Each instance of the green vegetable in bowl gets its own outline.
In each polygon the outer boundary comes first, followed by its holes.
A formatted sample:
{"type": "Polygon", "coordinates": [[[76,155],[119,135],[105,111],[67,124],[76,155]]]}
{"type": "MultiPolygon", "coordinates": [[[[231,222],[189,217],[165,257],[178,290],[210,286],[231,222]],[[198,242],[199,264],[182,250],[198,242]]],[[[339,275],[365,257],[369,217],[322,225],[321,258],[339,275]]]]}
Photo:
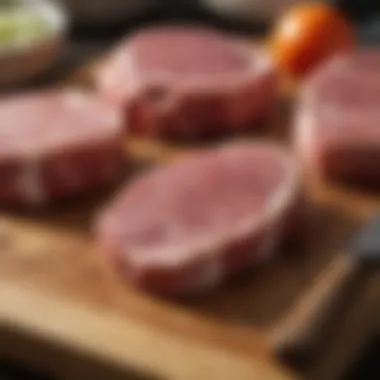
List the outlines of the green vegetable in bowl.
{"type": "Polygon", "coordinates": [[[23,8],[18,9],[13,7],[3,6],[0,9],[0,47],[6,47],[33,42],[42,38],[49,34],[50,28],[49,22],[42,15],[27,8],[23,9],[23,8]]]}

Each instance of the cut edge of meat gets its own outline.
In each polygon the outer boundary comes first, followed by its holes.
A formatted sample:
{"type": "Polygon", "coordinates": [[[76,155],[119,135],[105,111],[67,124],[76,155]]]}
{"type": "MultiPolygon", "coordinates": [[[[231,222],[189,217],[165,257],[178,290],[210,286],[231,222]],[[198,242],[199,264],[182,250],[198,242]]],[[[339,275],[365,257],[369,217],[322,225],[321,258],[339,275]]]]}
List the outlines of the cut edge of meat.
{"type": "Polygon", "coordinates": [[[240,130],[245,130],[254,126],[259,126],[261,121],[269,116],[276,103],[279,83],[278,74],[274,68],[273,62],[263,48],[257,47],[257,52],[253,47],[243,46],[247,54],[252,60],[250,68],[245,71],[235,73],[229,77],[210,77],[210,81],[190,79],[186,82],[178,82],[174,78],[156,77],[143,77],[133,63],[133,58],[128,52],[124,52],[124,57],[111,59],[101,67],[96,78],[96,86],[101,96],[120,107],[124,111],[125,125],[133,133],[144,135],[153,138],[180,138],[208,137],[230,133],[235,133],[240,130]],[[214,108],[217,114],[205,110],[214,108]]]}
{"type": "MultiPolygon", "coordinates": [[[[339,116],[352,119],[357,117],[359,121],[365,122],[362,116],[358,115],[357,110],[342,106],[338,102],[325,106],[323,105],[324,99],[323,85],[330,80],[334,80],[342,64],[345,70],[350,59],[360,52],[341,53],[334,56],[318,68],[304,83],[298,96],[298,102],[293,133],[293,140],[295,151],[300,158],[303,166],[310,168],[311,174],[318,180],[325,178],[325,163],[322,157],[323,153],[322,149],[327,150],[327,143],[331,149],[341,149],[342,142],[338,134],[325,139],[323,133],[319,135],[319,126],[330,122],[329,120],[339,122],[339,116]],[[326,112],[328,115],[326,119],[326,112]]],[[[363,143],[356,138],[354,139],[344,139],[344,150],[352,150],[364,148],[356,145],[363,143]]],[[[366,140],[364,145],[368,144],[368,148],[373,148],[372,144],[376,144],[376,140],[366,140]]],[[[379,113],[378,108],[373,113],[379,113]]]]}
{"type": "MultiPolygon", "coordinates": [[[[232,242],[244,241],[261,232],[267,233],[266,237],[263,241],[257,258],[263,258],[267,257],[271,250],[271,245],[278,242],[272,240],[281,235],[282,223],[282,219],[295,202],[299,194],[300,186],[300,178],[299,167],[292,154],[285,149],[273,143],[259,143],[261,148],[266,149],[272,149],[279,157],[279,164],[283,165],[286,172],[281,188],[277,190],[273,197],[269,202],[264,215],[259,217],[256,216],[251,220],[229,235],[215,236],[188,249],[186,254],[183,254],[185,247],[179,247],[171,254],[169,260],[166,255],[141,255],[118,251],[119,261],[124,262],[128,270],[128,275],[138,282],[139,278],[146,272],[152,270],[176,270],[177,268],[184,267],[200,262],[204,262],[204,271],[207,272],[204,276],[205,280],[199,280],[204,286],[204,281],[215,283],[220,277],[225,275],[226,269],[223,262],[223,250],[232,242]],[[267,226],[273,229],[268,234],[266,230],[267,226]],[[210,277],[209,273],[214,273],[210,277]]],[[[194,283],[190,286],[194,288],[194,283]]]]}
{"type": "MultiPolygon", "coordinates": [[[[318,130],[325,121],[321,120],[316,112],[316,108],[309,105],[304,105],[300,107],[295,123],[294,140],[295,150],[302,164],[310,178],[318,182],[327,181],[333,184],[347,186],[359,189],[367,189],[374,188],[378,189],[378,171],[373,164],[380,152],[376,138],[372,139],[363,140],[356,138],[343,139],[339,137],[340,134],[327,138],[318,130]]],[[[349,113],[344,117],[350,117],[349,113]]],[[[342,133],[344,133],[344,127],[342,127],[342,133]]]]}
{"type": "MultiPolygon", "coordinates": [[[[84,90],[66,89],[62,91],[48,90],[38,92],[32,91],[24,95],[21,99],[14,95],[4,97],[2,101],[28,102],[28,99],[40,96],[58,96],[58,100],[69,101],[77,96],[85,98],[86,111],[89,105],[95,106],[99,104],[105,107],[101,111],[102,117],[99,123],[99,128],[94,129],[91,139],[84,139],[82,135],[80,139],[73,138],[57,145],[42,144],[30,147],[18,146],[7,154],[3,154],[0,158],[0,171],[9,167],[14,168],[11,182],[8,187],[12,189],[13,197],[6,196],[1,202],[6,201],[12,204],[20,204],[35,207],[46,206],[55,196],[48,191],[49,182],[45,172],[47,168],[54,162],[57,167],[58,158],[63,157],[60,173],[56,167],[57,176],[67,185],[75,181],[82,184],[67,191],[69,196],[76,193],[80,193],[84,188],[105,184],[116,178],[121,170],[126,159],[124,153],[123,146],[120,141],[120,137],[125,134],[121,113],[118,109],[106,103],[100,98],[84,90]],[[71,179],[83,175],[83,167],[87,165],[82,157],[86,156],[94,156],[94,152],[100,154],[102,158],[98,163],[98,174],[86,182],[85,177],[77,180],[71,179]],[[72,160],[71,156],[75,157],[82,156],[77,168],[72,160]],[[70,179],[70,172],[67,168],[73,169],[73,175],[70,179]],[[76,168],[79,173],[74,173],[76,168]]],[[[46,125],[47,129],[51,126],[47,120],[46,125]]],[[[58,198],[64,198],[66,194],[62,194],[58,198]]]]}

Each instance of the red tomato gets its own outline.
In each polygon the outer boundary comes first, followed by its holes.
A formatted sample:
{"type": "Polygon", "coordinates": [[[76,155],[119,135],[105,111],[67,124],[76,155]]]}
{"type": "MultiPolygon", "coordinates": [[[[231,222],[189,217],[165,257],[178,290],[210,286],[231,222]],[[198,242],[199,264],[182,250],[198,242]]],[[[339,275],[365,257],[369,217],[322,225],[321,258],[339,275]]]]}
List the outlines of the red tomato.
{"type": "Polygon", "coordinates": [[[293,76],[303,76],[329,56],[343,49],[349,49],[355,45],[355,28],[339,11],[332,6],[324,3],[310,3],[293,6],[282,16],[276,25],[270,37],[270,44],[273,55],[278,64],[280,69],[293,76]]]}

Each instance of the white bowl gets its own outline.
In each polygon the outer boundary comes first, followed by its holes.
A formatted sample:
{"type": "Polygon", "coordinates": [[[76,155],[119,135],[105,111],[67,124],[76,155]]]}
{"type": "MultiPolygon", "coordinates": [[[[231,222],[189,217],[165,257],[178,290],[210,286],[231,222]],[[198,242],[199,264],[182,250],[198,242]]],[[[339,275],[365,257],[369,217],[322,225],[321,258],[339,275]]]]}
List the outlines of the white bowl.
{"type": "Polygon", "coordinates": [[[122,21],[142,15],[154,7],[159,2],[156,0],[63,0],[63,2],[67,7],[76,21],[86,23],[97,24],[110,23],[122,21]]]}
{"type": "Polygon", "coordinates": [[[51,0],[16,0],[19,7],[27,7],[32,8],[34,12],[38,12],[50,25],[50,32],[38,39],[20,44],[4,47],[0,47],[0,85],[1,87],[19,84],[30,80],[42,74],[53,66],[59,57],[65,45],[68,28],[68,17],[66,11],[58,2],[51,0]]]}

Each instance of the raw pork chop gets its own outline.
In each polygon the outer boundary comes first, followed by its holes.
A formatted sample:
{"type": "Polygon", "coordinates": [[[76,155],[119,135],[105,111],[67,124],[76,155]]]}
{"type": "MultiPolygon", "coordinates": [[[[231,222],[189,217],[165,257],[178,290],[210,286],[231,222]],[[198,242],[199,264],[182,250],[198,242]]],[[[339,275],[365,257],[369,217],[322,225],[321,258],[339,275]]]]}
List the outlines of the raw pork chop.
{"type": "Polygon", "coordinates": [[[119,112],[96,97],[76,91],[67,91],[61,92],[48,92],[31,94],[5,99],[0,104],[0,201],[33,205],[40,205],[54,198],[71,195],[113,180],[121,168],[123,160],[121,138],[123,131],[122,118],[119,112]]]}
{"type": "Polygon", "coordinates": [[[309,170],[320,178],[354,184],[380,184],[380,72],[380,50],[367,49],[362,50],[343,55],[339,55],[320,68],[305,85],[301,96],[296,125],[296,145],[302,159],[309,170]]]}
{"type": "Polygon", "coordinates": [[[270,255],[281,238],[285,224],[292,219],[300,196],[299,175],[296,163],[287,151],[272,143],[236,143],[228,146],[211,149],[195,153],[154,170],[126,186],[111,204],[101,213],[97,223],[97,232],[101,247],[116,264],[130,281],[149,290],[169,295],[184,295],[208,289],[220,283],[227,277],[244,269],[270,255]]]}
{"type": "Polygon", "coordinates": [[[211,136],[242,130],[265,118],[273,108],[276,96],[277,78],[273,65],[266,55],[259,47],[245,41],[210,28],[183,26],[161,26],[142,30],[121,44],[100,71],[98,78],[98,87],[104,96],[122,105],[125,109],[130,128],[134,132],[152,137],[188,137],[211,136]]]}

